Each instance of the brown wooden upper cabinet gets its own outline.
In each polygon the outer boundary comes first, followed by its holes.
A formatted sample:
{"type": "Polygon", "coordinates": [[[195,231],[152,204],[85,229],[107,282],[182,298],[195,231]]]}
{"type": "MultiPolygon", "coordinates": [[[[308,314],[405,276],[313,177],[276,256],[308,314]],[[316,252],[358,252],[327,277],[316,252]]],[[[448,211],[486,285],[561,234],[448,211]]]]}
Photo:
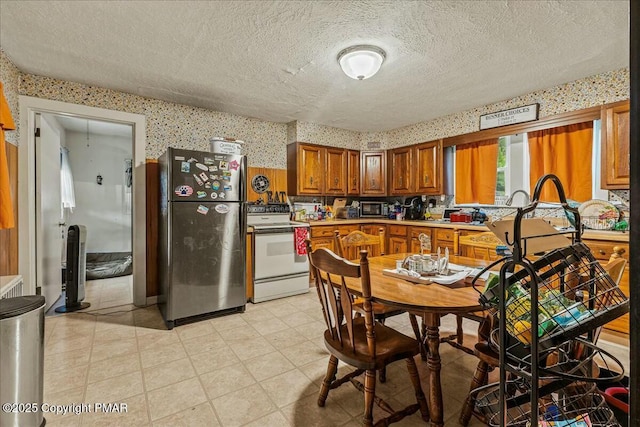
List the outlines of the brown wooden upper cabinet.
{"type": "Polygon", "coordinates": [[[389,194],[392,195],[397,195],[410,194],[414,193],[413,176],[414,168],[412,162],[412,158],[413,146],[408,146],[389,150],[388,153],[388,170],[389,194]]]}
{"type": "Polygon", "coordinates": [[[601,187],[608,190],[617,189],[628,189],[630,182],[630,107],[629,100],[602,110],[601,162],[601,187]]]}
{"type": "Polygon", "coordinates": [[[413,168],[415,171],[415,194],[436,195],[443,194],[443,172],[442,149],[442,140],[422,143],[414,147],[414,163],[413,168]]]}
{"type": "Polygon", "coordinates": [[[324,193],[330,195],[346,195],[347,153],[345,149],[329,147],[326,147],[326,154],[325,189],[324,193]]]}
{"type": "Polygon", "coordinates": [[[326,147],[316,145],[300,143],[295,143],[287,145],[287,187],[290,195],[319,195],[324,194],[325,175],[326,147]]]}
{"type": "Polygon", "coordinates": [[[287,145],[287,176],[288,192],[292,195],[332,195],[359,194],[360,172],[360,155],[358,151],[298,142],[287,145]]]}
{"type": "Polygon", "coordinates": [[[386,151],[363,151],[361,154],[361,183],[360,194],[364,196],[373,195],[386,195],[386,151]]]}
{"type": "Polygon", "coordinates": [[[390,195],[402,195],[413,194],[436,195],[443,194],[442,142],[438,140],[389,150],[389,164],[388,175],[390,195]]]}
{"type": "Polygon", "coordinates": [[[347,181],[346,186],[348,195],[360,195],[360,152],[356,150],[347,150],[347,181]]]}

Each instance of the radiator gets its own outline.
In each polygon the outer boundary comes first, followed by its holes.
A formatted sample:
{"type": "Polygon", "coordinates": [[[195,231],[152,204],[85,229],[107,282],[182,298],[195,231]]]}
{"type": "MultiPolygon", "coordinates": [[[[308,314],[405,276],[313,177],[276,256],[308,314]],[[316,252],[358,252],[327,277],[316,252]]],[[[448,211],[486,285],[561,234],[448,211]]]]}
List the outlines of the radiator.
{"type": "Polygon", "coordinates": [[[16,275],[18,276],[0,276],[0,299],[18,297],[23,295],[23,283],[22,276],[16,275]]]}

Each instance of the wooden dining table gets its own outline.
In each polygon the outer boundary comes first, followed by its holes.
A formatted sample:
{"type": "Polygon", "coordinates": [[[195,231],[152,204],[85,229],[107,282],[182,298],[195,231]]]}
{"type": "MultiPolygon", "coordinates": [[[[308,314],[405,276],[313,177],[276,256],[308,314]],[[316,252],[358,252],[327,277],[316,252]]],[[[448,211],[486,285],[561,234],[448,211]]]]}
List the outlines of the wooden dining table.
{"type": "MultiPolygon", "coordinates": [[[[439,351],[440,338],[439,329],[441,316],[448,314],[464,314],[476,312],[482,309],[478,301],[481,290],[478,286],[474,289],[469,282],[449,285],[413,283],[400,277],[393,277],[383,274],[384,269],[395,269],[397,260],[403,259],[412,254],[401,253],[372,257],[368,258],[369,262],[372,296],[373,300],[389,306],[404,309],[414,314],[422,316],[426,325],[426,344],[428,348],[427,363],[429,374],[428,382],[431,426],[440,427],[444,425],[444,411],[440,376],[441,368],[441,361],[439,351]]],[[[450,262],[459,265],[471,267],[479,267],[486,266],[488,261],[458,256],[450,256],[450,262]]],[[[346,284],[351,291],[357,294],[361,292],[359,279],[345,278],[346,284]]]]}

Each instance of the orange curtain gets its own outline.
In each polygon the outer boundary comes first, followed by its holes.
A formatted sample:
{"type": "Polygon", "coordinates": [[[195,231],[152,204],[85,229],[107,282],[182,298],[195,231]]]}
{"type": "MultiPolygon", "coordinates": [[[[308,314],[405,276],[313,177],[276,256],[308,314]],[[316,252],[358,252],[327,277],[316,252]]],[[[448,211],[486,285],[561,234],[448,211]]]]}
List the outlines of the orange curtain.
{"type": "MultiPolygon", "coordinates": [[[[581,202],[592,199],[592,157],[593,135],[593,122],[582,123],[527,133],[530,158],[530,183],[532,196],[537,181],[544,175],[550,173],[557,175],[563,185],[566,197],[581,202]]],[[[547,182],[542,189],[539,200],[546,201],[560,201],[554,184],[547,182]]]]}
{"type": "Polygon", "coordinates": [[[7,158],[6,145],[4,135],[4,130],[15,130],[15,125],[9,107],[4,95],[2,82],[0,82],[0,229],[11,228],[15,226],[12,201],[7,158]]]}
{"type": "Polygon", "coordinates": [[[497,169],[498,139],[493,139],[456,146],[456,167],[455,165],[456,180],[455,197],[456,203],[467,203],[494,204],[495,200],[497,169]]]}

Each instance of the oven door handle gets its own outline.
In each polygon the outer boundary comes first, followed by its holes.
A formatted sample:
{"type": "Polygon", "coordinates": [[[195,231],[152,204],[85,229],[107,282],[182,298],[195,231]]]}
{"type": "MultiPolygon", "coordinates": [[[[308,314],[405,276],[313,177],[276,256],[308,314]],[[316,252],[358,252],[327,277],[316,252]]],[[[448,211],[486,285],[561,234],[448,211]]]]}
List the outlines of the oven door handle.
{"type": "Polygon", "coordinates": [[[257,228],[259,229],[254,228],[254,234],[257,235],[281,234],[285,234],[287,233],[292,234],[294,231],[294,227],[290,226],[290,227],[265,228],[257,228]]]}

